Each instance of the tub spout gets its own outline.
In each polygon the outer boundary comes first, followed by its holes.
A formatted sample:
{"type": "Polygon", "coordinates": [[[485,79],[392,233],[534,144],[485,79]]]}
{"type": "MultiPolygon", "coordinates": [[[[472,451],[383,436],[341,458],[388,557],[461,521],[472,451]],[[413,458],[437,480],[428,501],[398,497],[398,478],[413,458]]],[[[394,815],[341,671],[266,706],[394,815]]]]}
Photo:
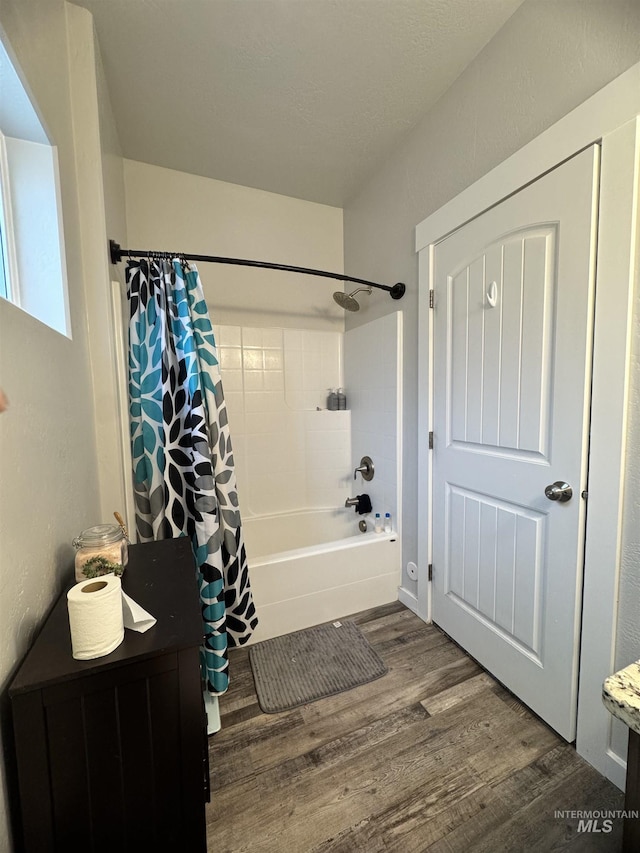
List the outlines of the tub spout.
{"type": "Polygon", "coordinates": [[[348,498],[345,502],[345,507],[354,507],[357,513],[362,515],[371,512],[372,508],[370,497],[366,494],[356,496],[355,498],[348,498]]]}

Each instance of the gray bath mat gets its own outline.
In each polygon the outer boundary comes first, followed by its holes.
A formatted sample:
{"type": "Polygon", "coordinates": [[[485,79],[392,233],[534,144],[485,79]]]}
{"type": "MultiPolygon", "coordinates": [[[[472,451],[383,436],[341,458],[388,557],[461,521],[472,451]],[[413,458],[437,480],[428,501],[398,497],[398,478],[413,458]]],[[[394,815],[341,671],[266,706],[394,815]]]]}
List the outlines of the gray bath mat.
{"type": "Polygon", "coordinates": [[[386,667],[354,622],[340,621],[303,630],[261,642],[249,648],[249,657],[260,707],[264,713],[278,713],[329,696],[334,695],[379,678],[387,672],[386,667]]]}

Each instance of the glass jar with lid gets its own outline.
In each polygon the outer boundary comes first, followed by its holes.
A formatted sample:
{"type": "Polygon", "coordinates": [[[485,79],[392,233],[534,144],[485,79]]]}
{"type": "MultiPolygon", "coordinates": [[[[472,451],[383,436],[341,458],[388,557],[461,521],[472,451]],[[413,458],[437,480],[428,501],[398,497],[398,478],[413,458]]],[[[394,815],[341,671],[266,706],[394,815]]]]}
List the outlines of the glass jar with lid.
{"type": "Polygon", "coordinates": [[[79,536],[73,540],[73,545],[76,549],[75,562],[75,576],[77,582],[102,575],[113,573],[118,576],[122,575],[128,560],[128,542],[123,529],[119,525],[103,524],[83,530],[79,536]]]}

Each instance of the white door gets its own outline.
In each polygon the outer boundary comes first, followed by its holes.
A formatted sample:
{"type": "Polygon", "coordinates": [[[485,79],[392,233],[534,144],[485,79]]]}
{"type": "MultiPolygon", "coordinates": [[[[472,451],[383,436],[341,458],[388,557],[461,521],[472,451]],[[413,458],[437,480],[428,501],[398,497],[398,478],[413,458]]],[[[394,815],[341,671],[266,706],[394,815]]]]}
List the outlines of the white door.
{"type": "Polygon", "coordinates": [[[597,209],[598,147],[594,145],[454,232],[434,248],[434,286],[433,620],[568,741],[575,738],[584,531],[586,503],[589,397],[597,209]],[[573,494],[557,486],[549,499],[544,490],[556,483],[568,483],[573,494]]]}

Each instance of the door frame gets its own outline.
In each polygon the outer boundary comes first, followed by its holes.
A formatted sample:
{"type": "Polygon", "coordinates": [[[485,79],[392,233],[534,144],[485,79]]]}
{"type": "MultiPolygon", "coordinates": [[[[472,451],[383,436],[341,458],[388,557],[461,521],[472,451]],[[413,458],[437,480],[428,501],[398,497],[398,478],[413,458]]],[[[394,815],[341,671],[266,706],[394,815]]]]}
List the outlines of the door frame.
{"type": "Polygon", "coordinates": [[[601,701],[602,683],[614,670],[615,661],[619,570],[622,553],[623,501],[633,307],[639,247],[640,185],[640,66],[639,62],[416,226],[416,250],[419,255],[419,475],[418,514],[428,523],[419,528],[417,615],[431,622],[431,585],[427,576],[432,554],[432,474],[428,435],[433,426],[433,315],[428,294],[433,288],[435,246],[440,240],[593,143],[601,144],[601,170],[598,232],[589,467],[589,493],[586,530],[576,751],[620,788],[624,788],[626,760],[611,747],[611,716],[601,701]]]}

